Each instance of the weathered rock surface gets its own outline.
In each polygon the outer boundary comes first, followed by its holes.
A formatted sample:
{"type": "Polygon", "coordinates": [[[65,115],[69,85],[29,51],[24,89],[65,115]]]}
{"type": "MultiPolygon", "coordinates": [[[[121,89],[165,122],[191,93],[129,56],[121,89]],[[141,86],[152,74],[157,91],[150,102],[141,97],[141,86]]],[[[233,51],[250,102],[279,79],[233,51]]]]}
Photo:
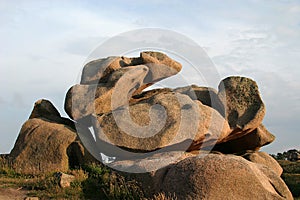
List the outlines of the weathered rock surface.
{"type": "Polygon", "coordinates": [[[268,168],[272,170],[280,177],[283,171],[282,167],[279,164],[273,157],[268,154],[264,152],[248,152],[241,156],[248,160],[255,163],[264,165],[268,167],[268,168]]]}
{"type": "Polygon", "coordinates": [[[76,137],[75,132],[71,129],[62,124],[53,123],[42,119],[35,118],[29,120],[23,125],[16,142],[14,147],[11,152],[10,155],[13,161],[13,167],[16,172],[24,174],[42,174],[50,172],[59,171],[65,171],[69,169],[69,162],[67,153],[67,149],[70,144],[75,141],[76,137]]]}
{"type": "Polygon", "coordinates": [[[66,96],[65,105],[65,109],[67,113],[72,119],[77,120],[88,116],[92,114],[101,114],[109,112],[120,106],[127,105],[132,95],[137,94],[154,83],[158,81],[176,74],[181,70],[181,64],[173,60],[164,54],[157,52],[142,52],[139,58],[111,57],[90,62],[84,67],[81,80],[81,85],[76,85],[69,89],[66,96]]]}
{"type": "MultiPolygon", "coordinates": [[[[155,193],[161,190],[163,180],[166,173],[169,169],[171,165],[189,157],[195,156],[195,154],[181,151],[163,151],[159,152],[156,152],[151,155],[147,155],[147,157],[142,159],[121,160],[121,161],[114,162],[108,165],[110,167],[121,172],[125,176],[130,179],[133,179],[137,181],[141,184],[143,189],[146,194],[150,196],[155,193]]],[[[209,152],[203,152],[204,155],[209,152]]]]}
{"type": "Polygon", "coordinates": [[[110,57],[96,60],[92,61],[85,65],[82,75],[81,80],[81,84],[91,84],[106,83],[110,75],[115,71],[123,67],[133,66],[138,65],[147,65],[150,71],[147,77],[147,83],[157,82],[162,79],[173,75],[179,72],[182,68],[181,64],[173,60],[166,55],[162,53],[158,52],[141,52],[140,57],[136,58],[116,57],[110,57]]]}
{"type": "Polygon", "coordinates": [[[202,104],[206,105],[215,109],[223,116],[225,116],[225,113],[224,106],[219,97],[216,90],[212,88],[206,87],[200,87],[196,85],[190,85],[192,86],[187,86],[174,89],[174,92],[176,92],[188,95],[191,99],[195,100],[199,100],[202,104]]]}
{"type": "Polygon", "coordinates": [[[41,100],[36,101],[34,105],[34,107],[30,115],[29,119],[37,118],[41,118],[46,119],[50,121],[62,124],[69,126],[74,129],[75,128],[74,124],[75,123],[70,120],[61,116],[60,114],[53,104],[48,100],[44,99],[39,99],[41,100]]]}
{"type": "MultiPolygon", "coordinates": [[[[168,70],[174,69],[174,71],[178,72],[182,69],[182,65],[178,62],[172,59],[163,53],[159,52],[148,51],[146,52],[141,52],[140,56],[141,60],[142,58],[143,64],[161,64],[167,66],[169,66],[169,68],[172,68],[168,70]]],[[[160,70],[160,72],[156,74],[160,76],[162,76],[158,74],[163,74],[160,70]]]]}
{"type": "Polygon", "coordinates": [[[163,191],[166,194],[174,194],[179,199],[235,199],[239,200],[258,199],[293,199],[287,187],[278,174],[262,163],[257,164],[249,161],[239,156],[230,155],[214,154],[204,151],[195,153],[171,152],[167,152],[159,153],[145,159],[130,161],[119,161],[111,164],[110,166],[116,169],[121,169],[124,171],[129,171],[136,170],[136,172],[149,171],[146,173],[139,173],[135,174],[129,173],[124,173],[124,175],[136,180],[140,182],[146,194],[150,196],[155,193],[163,191]],[[160,170],[152,170],[158,168],[160,170]]]}
{"type": "Polygon", "coordinates": [[[106,83],[110,75],[115,71],[121,68],[126,66],[135,65],[142,62],[135,59],[125,58],[127,57],[120,57],[112,56],[110,57],[94,60],[88,63],[84,66],[81,78],[81,84],[93,84],[106,83]]]}
{"type": "Polygon", "coordinates": [[[30,119],[23,124],[16,142],[10,154],[8,159],[12,161],[13,168],[18,172],[24,174],[42,174],[55,171],[65,171],[72,167],[77,167],[88,163],[97,162],[83,146],[76,133],[76,128],[74,122],[68,119],[60,117],[60,115],[57,110],[50,101],[42,99],[36,102],[33,110],[30,116],[30,119]]]}
{"type": "Polygon", "coordinates": [[[170,58],[166,55],[162,53],[158,52],[141,52],[140,57],[144,65],[145,65],[149,68],[149,72],[146,78],[145,79],[145,83],[148,84],[154,83],[159,81],[163,79],[174,75],[181,71],[182,67],[182,65],[176,61],[170,58]]]}
{"type": "Polygon", "coordinates": [[[219,151],[223,153],[237,153],[248,150],[254,150],[258,151],[261,147],[266,145],[269,144],[274,141],[275,137],[274,135],[273,135],[261,124],[258,128],[253,131],[249,133],[243,133],[243,131],[235,133],[230,133],[232,134],[225,138],[226,139],[219,144],[217,144],[214,148],[214,150],[219,151]],[[239,137],[236,139],[234,138],[239,137]]]}
{"type": "Polygon", "coordinates": [[[158,88],[156,89],[145,91],[139,94],[134,95],[130,100],[130,104],[134,104],[140,102],[141,102],[161,93],[163,94],[166,93],[172,93],[173,91],[172,89],[168,88],[158,88]]]}
{"type": "Polygon", "coordinates": [[[167,171],[163,180],[161,190],[171,194],[175,193],[178,199],[231,199],[241,200],[256,199],[281,199],[293,199],[292,195],[283,181],[277,174],[265,166],[252,163],[241,157],[230,155],[224,155],[210,154],[202,158],[200,157],[193,157],[187,158],[170,167],[167,171]],[[181,187],[187,184],[189,185],[185,187],[181,187]]]}
{"type": "MultiPolygon", "coordinates": [[[[176,163],[188,157],[195,156],[195,154],[199,154],[199,150],[196,153],[180,151],[167,151],[161,150],[156,152],[150,153],[148,153],[147,156],[142,159],[122,160],[111,163],[107,166],[109,166],[115,169],[119,169],[121,171],[127,172],[142,173],[146,172],[150,173],[151,176],[158,170],[164,167],[168,167],[171,164],[176,163]]],[[[204,153],[208,154],[210,152],[206,151],[208,152],[203,152],[204,155],[204,153]]]]}
{"type": "Polygon", "coordinates": [[[67,93],[65,101],[65,109],[67,113],[72,119],[77,120],[88,116],[93,114],[100,115],[109,112],[114,109],[118,107],[123,105],[128,104],[129,99],[134,91],[139,88],[142,83],[148,72],[148,68],[142,64],[138,66],[130,67],[123,68],[115,71],[110,77],[107,83],[97,84],[99,85],[76,85],[71,88],[67,93]]]}
{"type": "Polygon", "coordinates": [[[54,106],[49,100],[41,99],[37,101],[36,101],[34,105],[34,107],[29,118],[29,119],[36,118],[42,118],[40,117],[47,118],[55,117],[57,118],[61,117],[60,113],[58,111],[54,106]]]}
{"type": "Polygon", "coordinates": [[[229,124],[232,129],[239,129],[250,132],[257,128],[261,124],[263,119],[265,115],[265,107],[263,102],[260,96],[258,88],[256,82],[248,78],[242,77],[236,77],[232,76],[222,80],[219,86],[219,91],[218,95],[225,106],[225,114],[229,124]]]}
{"type": "Polygon", "coordinates": [[[105,86],[99,85],[73,85],[69,90],[66,95],[65,102],[65,110],[71,119],[76,120],[86,117],[94,113],[98,109],[102,112],[106,110],[110,110],[111,108],[111,104],[110,104],[112,89],[105,86]],[[97,105],[93,102],[97,99],[100,103],[104,101],[104,104],[97,105]]]}
{"type": "MultiPolygon", "coordinates": [[[[162,91],[162,93],[153,93],[154,95],[135,104],[115,110],[114,112],[102,115],[98,117],[98,138],[112,144],[137,151],[151,151],[171,145],[182,142],[188,139],[193,140],[194,148],[198,148],[202,146],[208,146],[217,141],[221,141],[231,132],[228,124],[220,114],[216,110],[204,105],[199,101],[194,101],[185,95],[166,91],[162,91]],[[189,120],[193,118],[193,123],[189,120]]],[[[97,127],[97,123],[93,126],[97,127]]]]}

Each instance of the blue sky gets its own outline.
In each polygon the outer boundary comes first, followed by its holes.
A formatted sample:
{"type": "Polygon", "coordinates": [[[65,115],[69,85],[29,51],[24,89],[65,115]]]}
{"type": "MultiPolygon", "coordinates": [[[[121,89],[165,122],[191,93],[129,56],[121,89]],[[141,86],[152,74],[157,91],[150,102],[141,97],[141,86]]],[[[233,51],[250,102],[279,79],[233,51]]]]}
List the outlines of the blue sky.
{"type": "Polygon", "coordinates": [[[293,148],[300,148],[300,132],[298,124],[300,123],[300,85],[299,81],[300,73],[300,1],[279,0],[275,1],[260,0],[230,1],[176,1],[159,0],[149,1],[98,1],[0,1],[0,70],[1,74],[0,83],[0,137],[0,152],[5,153],[11,150],[21,127],[28,117],[36,100],[43,98],[50,99],[65,117],[63,107],[65,94],[69,87],[77,81],[84,63],[89,53],[105,40],[111,37],[134,29],[152,27],[167,29],[180,33],[192,39],[205,49],[208,55],[214,63],[222,78],[231,75],[243,75],[255,79],[259,85],[261,93],[267,107],[267,112],[264,123],[267,127],[277,138],[275,142],[263,149],[268,152],[273,153],[293,148]]]}

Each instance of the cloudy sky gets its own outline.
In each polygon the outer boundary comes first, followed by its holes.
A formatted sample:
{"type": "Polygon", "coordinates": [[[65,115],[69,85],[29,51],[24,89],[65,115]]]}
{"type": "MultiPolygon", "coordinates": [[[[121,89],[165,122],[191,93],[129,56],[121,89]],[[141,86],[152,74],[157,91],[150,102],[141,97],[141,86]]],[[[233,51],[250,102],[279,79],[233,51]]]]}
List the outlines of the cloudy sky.
{"type": "Polygon", "coordinates": [[[22,124],[26,121],[36,100],[43,98],[50,99],[65,117],[63,107],[65,94],[69,87],[77,81],[82,67],[88,56],[96,47],[109,38],[124,32],[136,29],[153,27],[171,30],[183,34],[198,43],[206,52],[215,65],[221,78],[231,75],[243,75],[255,79],[258,84],[267,108],[267,112],[264,123],[267,127],[276,137],[276,141],[263,149],[270,153],[274,153],[292,148],[300,148],[300,103],[300,85],[299,81],[300,73],[300,2],[291,0],[272,0],[219,1],[215,0],[199,1],[164,0],[142,1],[91,1],[8,1],[0,0],[0,70],[1,74],[0,83],[1,92],[0,97],[0,153],[6,153],[10,151],[15,141],[22,124]]]}

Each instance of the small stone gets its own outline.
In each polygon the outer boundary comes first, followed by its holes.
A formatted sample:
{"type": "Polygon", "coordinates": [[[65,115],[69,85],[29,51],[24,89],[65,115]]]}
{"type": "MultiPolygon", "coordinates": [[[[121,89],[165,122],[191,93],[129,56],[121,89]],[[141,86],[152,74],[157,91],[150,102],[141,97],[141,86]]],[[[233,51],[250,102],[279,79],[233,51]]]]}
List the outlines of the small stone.
{"type": "Polygon", "coordinates": [[[64,188],[72,186],[71,185],[71,181],[72,183],[75,179],[75,176],[67,174],[61,172],[57,172],[55,175],[55,176],[58,180],[59,184],[60,187],[64,188]]]}
{"type": "Polygon", "coordinates": [[[23,200],[39,200],[39,198],[37,197],[25,197],[25,199],[23,200]]]}

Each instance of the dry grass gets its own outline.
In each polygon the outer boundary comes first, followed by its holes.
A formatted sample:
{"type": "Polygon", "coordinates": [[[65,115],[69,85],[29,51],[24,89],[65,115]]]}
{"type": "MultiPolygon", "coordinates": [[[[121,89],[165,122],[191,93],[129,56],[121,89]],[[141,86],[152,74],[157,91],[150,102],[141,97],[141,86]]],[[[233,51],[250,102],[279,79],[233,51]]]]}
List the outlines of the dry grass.
{"type": "Polygon", "coordinates": [[[114,172],[102,166],[95,165],[85,166],[85,169],[69,170],[67,173],[75,176],[75,181],[71,182],[71,187],[65,188],[61,188],[55,175],[55,173],[51,173],[46,175],[35,176],[31,175],[22,175],[7,167],[0,168],[0,187],[5,188],[21,188],[26,190],[29,196],[35,196],[41,199],[113,199],[142,199],[144,196],[142,191],[136,183],[132,181],[126,181],[125,178],[114,172]]]}
{"type": "MultiPolygon", "coordinates": [[[[103,166],[95,164],[86,166],[82,169],[69,170],[67,173],[75,176],[75,181],[71,182],[71,187],[67,188],[62,188],[60,187],[57,179],[53,173],[42,175],[22,175],[17,173],[8,166],[10,166],[5,156],[0,156],[0,188],[9,188],[22,189],[27,191],[27,195],[39,197],[41,199],[70,199],[74,200],[79,199],[130,199],[134,200],[139,199],[147,200],[144,196],[143,192],[136,182],[127,180],[122,176],[114,172],[103,166]]],[[[177,200],[174,195],[167,195],[163,193],[160,193],[153,196],[153,198],[149,198],[149,200],[177,200]]]]}
{"type": "Polygon", "coordinates": [[[167,195],[163,193],[158,193],[160,194],[154,195],[154,197],[150,200],[177,200],[177,197],[174,195],[167,195]]]}

